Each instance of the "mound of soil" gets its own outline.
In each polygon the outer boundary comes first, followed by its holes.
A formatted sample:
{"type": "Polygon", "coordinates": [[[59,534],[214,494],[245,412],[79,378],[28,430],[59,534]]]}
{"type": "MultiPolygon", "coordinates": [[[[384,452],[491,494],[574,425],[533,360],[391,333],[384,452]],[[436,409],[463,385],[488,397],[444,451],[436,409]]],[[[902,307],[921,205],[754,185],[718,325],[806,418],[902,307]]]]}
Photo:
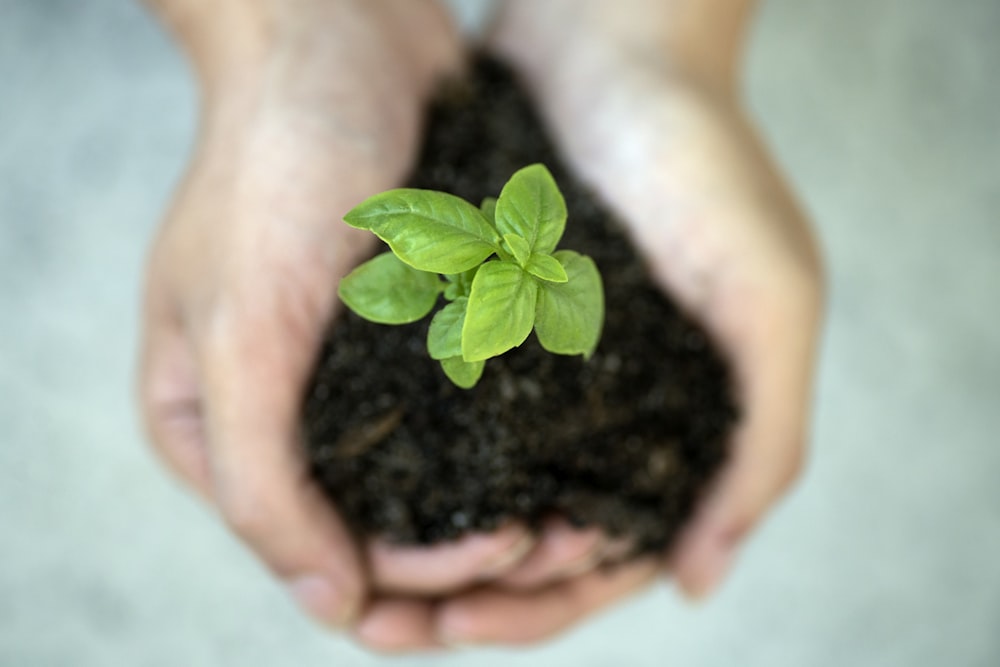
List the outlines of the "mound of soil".
{"type": "Polygon", "coordinates": [[[473,391],[455,388],[427,353],[425,342],[429,319],[407,326],[374,325],[346,311],[329,332],[303,406],[303,439],[315,478],[358,534],[379,535],[399,543],[431,543],[452,539],[468,531],[487,531],[514,517],[534,525],[550,513],[561,513],[577,524],[599,524],[610,534],[633,536],[638,553],[667,549],[726,457],[728,436],[737,416],[726,366],[702,329],[687,319],[652,283],[643,264],[612,217],[564,166],[526,95],[506,66],[481,57],[470,70],[470,79],[442,94],[430,110],[422,155],[409,186],[450,192],[475,203],[498,192],[509,177],[524,165],[541,161],[550,168],[567,200],[569,219],[561,246],[592,256],[602,273],[606,292],[606,323],[600,347],[590,360],[547,354],[532,336],[519,348],[487,362],[484,375],[473,391]]]}

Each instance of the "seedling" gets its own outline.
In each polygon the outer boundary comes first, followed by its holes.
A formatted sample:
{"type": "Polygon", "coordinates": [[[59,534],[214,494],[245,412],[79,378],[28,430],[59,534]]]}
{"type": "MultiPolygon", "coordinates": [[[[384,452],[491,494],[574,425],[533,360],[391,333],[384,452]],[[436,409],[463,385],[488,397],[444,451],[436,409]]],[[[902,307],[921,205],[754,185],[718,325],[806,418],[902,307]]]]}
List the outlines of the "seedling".
{"type": "Polygon", "coordinates": [[[565,228],[567,216],[565,201],[549,171],[539,163],[516,171],[497,198],[487,198],[479,208],[451,194],[417,189],[395,189],[370,197],[343,218],[352,227],[369,230],[389,245],[390,250],[361,265],[341,281],[338,292],[345,304],[360,316],[376,323],[403,324],[417,321],[432,311],[442,294],[447,303],[432,318],[427,337],[427,349],[455,385],[471,389],[480,379],[486,361],[522,344],[533,330],[543,348],[555,354],[590,356],[597,346],[604,318],[604,298],[601,277],[592,259],[569,250],[555,250],[565,228]]]}

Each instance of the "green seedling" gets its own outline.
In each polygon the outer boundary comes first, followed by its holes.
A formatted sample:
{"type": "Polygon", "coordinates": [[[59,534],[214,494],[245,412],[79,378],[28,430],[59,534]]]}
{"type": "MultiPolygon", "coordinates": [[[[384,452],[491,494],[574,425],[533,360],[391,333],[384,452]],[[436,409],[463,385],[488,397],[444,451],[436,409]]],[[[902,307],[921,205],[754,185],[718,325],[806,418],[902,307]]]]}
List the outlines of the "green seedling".
{"type": "Polygon", "coordinates": [[[592,259],[569,250],[556,250],[568,220],[565,201],[549,171],[539,163],[516,171],[497,198],[487,198],[479,208],[451,194],[417,189],[395,189],[370,197],[343,218],[352,227],[370,230],[391,249],[361,265],[341,281],[338,292],[345,304],[361,317],[377,323],[402,324],[417,321],[432,312],[441,295],[447,303],[432,318],[427,339],[428,351],[455,385],[471,389],[480,379],[486,361],[522,344],[533,330],[543,348],[555,354],[591,356],[597,345],[604,319],[604,294],[600,275],[592,259]]]}

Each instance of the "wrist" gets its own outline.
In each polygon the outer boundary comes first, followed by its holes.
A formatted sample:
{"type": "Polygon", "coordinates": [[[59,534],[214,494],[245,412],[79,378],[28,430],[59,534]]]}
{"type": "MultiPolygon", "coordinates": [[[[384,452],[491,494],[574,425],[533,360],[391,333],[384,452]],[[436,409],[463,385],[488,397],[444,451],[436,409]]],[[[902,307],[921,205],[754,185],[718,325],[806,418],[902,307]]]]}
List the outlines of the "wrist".
{"type": "Polygon", "coordinates": [[[197,72],[202,94],[202,148],[224,155],[252,140],[270,145],[294,145],[296,150],[340,156],[357,164],[360,172],[378,169],[395,174],[399,169],[385,169],[401,161],[395,156],[412,154],[423,102],[437,78],[457,68],[460,52],[458,38],[447,16],[430,0],[149,0],[170,28],[197,72]]]}
{"type": "Polygon", "coordinates": [[[201,0],[143,0],[170,33],[181,50],[190,62],[202,86],[207,86],[241,63],[249,63],[261,58],[268,48],[268,42],[274,37],[268,27],[273,26],[267,0],[215,0],[208,2],[201,0]]]}
{"type": "MultiPolygon", "coordinates": [[[[436,0],[237,0],[144,0],[164,23],[192,64],[204,93],[213,94],[219,89],[257,85],[269,67],[280,61],[288,67],[309,65],[309,60],[321,61],[325,67],[339,65],[341,72],[332,72],[332,77],[376,64],[404,70],[411,87],[425,92],[440,75],[458,69],[459,38],[446,12],[439,7],[436,0]]],[[[298,73],[293,70],[279,73],[293,78],[298,73]]]]}
{"type": "Polygon", "coordinates": [[[548,0],[544,3],[527,0],[509,0],[495,28],[493,40],[499,51],[525,71],[542,86],[553,85],[561,79],[582,77],[585,70],[602,73],[641,70],[651,71],[682,85],[712,90],[714,94],[735,95],[738,88],[744,38],[749,25],[755,0],[623,0],[614,4],[596,0],[548,0]]]}

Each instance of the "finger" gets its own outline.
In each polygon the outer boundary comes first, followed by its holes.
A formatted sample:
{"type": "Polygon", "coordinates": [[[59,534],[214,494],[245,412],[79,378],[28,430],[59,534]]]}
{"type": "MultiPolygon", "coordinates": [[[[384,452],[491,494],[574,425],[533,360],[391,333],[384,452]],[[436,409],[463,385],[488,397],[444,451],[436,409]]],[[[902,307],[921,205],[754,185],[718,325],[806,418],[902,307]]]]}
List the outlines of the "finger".
{"type": "Polygon", "coordinates": [[[154,449],[170,470],[206,499],[211,497],[211,486],[208,462],[204,446],[204,433],[197,371],[191,346],[178,323],[152,289],[148,293],[141,350],[139,381],[139,399],[145,426],[154,449]]]}
{"type": "Polygon", "coordinates": [[[375,598],[352,631],[356,639],[373,650],[385,653],[394,653],[416,651],[426,651],[445,648],[436,638],[434,632],[432,603],[425,600],[398,598],[375,598]]]}
{"type": "Polygon", "coordinates": [[[622,562],[628,559],[635,552],[635,542],[631,537],[625,536],[619,536],[612,538],[606,538],[606,542],[601,553],[601,559],[603,563],[614,564],[622,562]]]}
{"type": "Polygon", "coordinates": [[[594,568],[601,560],[606,541],[598,528],[575,528],[562,518],[553,518],[545,522],[537,546],[517,566],[496,581],[497,585],[505,588],[516,589],[534,588],[561,578],[579,575],[594,568]]]}
{"type": "Polygon", "coordinates": [[[746,332],[740,343],[732,345],[745,417],[734,436],[732,459],[712,494],[680,541],[671,562],[671,570],[683,592],[694,598],[703,597],[717,587],[731,566],[741,543],[798,476],[804,457],[815,340],[818,313],[804,312],[818,307],[818,300],[796,304],[794,299],[787,299],[783,304],[771,307],[761,305],[759,329],[746,332]]]}
{"type": "Polygon", "coordinates": [[[450,646],[493,643],[526,644],[546,639],[564,630],[596,611],[636,591],[654,579],[660,567],[658,560],[648,559],[609,569],[600,569],[532,593],[507,591],[494,587],[474,591],[443,602],[436,615],[436,632],[442,642],[450,646]]]}
{"type": "Polygon", "coordinates": [[[439,594],[460,588],[475,582],[486,581],[501,576],[518,565],[531,551],[536,540],[521,524],[508,524],[490,534],[469,534],[456,541],[427,547],[416,547],[392,545],[380,540],[372,540],[369,549],[369,560],[374,584],[381,592],[439,594]]]}
{"type": "Polygon", "coordinates": [[[310,362],[311,346],[300,344],[301,336],[282,329],[282,324],[269,317],[237,317],[219,321],[206,332],[201,352],[204,382],[205,421],[216,501],[227,523],[287,585],[302,606],[322,621],[343,626],[355,615],[362,601],[363,589],[360,564],[348,531],[308,475],[296,439],[301,387],[310,362]]]}

